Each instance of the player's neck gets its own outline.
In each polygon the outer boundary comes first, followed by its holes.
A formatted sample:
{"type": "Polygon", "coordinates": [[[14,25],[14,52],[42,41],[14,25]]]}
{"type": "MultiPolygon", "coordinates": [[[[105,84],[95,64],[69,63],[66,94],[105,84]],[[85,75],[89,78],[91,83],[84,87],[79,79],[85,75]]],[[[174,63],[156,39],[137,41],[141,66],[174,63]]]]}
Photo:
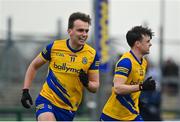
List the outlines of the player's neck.
{"type": "Polygon", "coordinates": [[[83,47],[74,43],[73,42],[70,38],[69,42],[69,46],[74,50],[79,50],[83,47]]]}
{"type": "Polygon", "coordinates": [[[132,49],[131,50],[138,60],[141,61],[141,60],[143,56],[138,50],[132,49]]]}

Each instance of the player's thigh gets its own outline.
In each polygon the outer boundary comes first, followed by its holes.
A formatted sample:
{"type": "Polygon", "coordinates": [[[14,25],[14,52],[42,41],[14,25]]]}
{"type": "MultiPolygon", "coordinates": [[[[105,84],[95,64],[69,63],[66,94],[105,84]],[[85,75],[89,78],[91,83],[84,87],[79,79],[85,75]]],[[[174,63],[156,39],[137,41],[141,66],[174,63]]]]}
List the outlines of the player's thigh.
{"type": "Polygon", "coordinates": [[[40,121],[52,121],[56,120],[54,113],[53,105],[51,103],[47,103],[47,101],[40,100],[36,100],[36,119],[40,121]]]}
{"type": "Polygon", "coordinates": [[[38,121],[56,121],[56,119],[53,113],[51,112],[46,112],[42,113],[37,117],[38,121]]]}

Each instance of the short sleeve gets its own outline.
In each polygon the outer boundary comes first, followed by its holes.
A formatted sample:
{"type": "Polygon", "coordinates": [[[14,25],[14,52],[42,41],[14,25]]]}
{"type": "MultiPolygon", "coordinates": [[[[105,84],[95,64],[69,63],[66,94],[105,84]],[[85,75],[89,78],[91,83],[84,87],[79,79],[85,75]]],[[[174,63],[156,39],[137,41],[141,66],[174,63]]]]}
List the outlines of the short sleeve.
{"type": "Polygon", "coordinates": [[[41,54],[44,59],[48,61],[52,60],[51,59],[51,49],[53,45],[53,43],[52,43],[48,45],[42,50],[41,54]]]}
{"type": "Polygon", "coordinates": [[[99,63],[100,65],[99,56],[97,54],[96,52],[96,54],[94,60],[89,69],[92,70],[99,70],[99,63]]]}
{"type": "Polygon", "coordinates": [[[130,60],[131,59],[125,58],[123,59],[118,62],[117,63],[115,69],[115,75],[122,75],[128,77],[130,72],[131,72],[132,66],[132,64],[130,60]]]}

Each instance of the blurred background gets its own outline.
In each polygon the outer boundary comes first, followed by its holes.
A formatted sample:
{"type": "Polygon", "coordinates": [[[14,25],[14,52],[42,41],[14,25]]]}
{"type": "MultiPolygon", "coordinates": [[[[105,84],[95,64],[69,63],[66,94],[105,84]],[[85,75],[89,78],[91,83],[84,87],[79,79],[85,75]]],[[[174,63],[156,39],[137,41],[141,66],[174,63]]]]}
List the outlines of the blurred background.
{"type": "MultiPolygon", "coordinates": [[[[147,76],[151,75],[156,79],[158,86],[156,92],[150,92],[142,93],[140,100],[140,109],[145,120],[180,120],[180,106],[178,105],[180,100],[180,74],[179,70],[180,64],[180,57],[178,53],[180,46],[180,0],[24,0],[0,0],[0,120],[35,120],[35,111],[34,106],[28,110],[23,108],[20,103],[22,86],[25,73],[28,66],[32,60],[47,44],[56,39],[61,39],[68,38],[67,30],[68,18],[71,13],[79,11],[84,12],[90,15],[92,19],[92,24],[90,28],[89,36],[87,43],[96,49],[101,58],[100,77],[101,86],[97,94],[92,94],[85,90],[84,98],[75,118],[75,120],[98,120],[105,102],[106,102],[111,93],[113,73],[115,63],[124,52],[129,51],[129,48],[126,42],[125,36],[128,30],[137,25],[149,26],[153,31],[155,35],[152,40],[151,54],[146,57],[149,63],[147,71],[147,76]]],[[[47,71],[47,65],[44,65],[39,71],[32,85],[30,92],[34,101],[38,94],[45,79],[47,71]]]]}

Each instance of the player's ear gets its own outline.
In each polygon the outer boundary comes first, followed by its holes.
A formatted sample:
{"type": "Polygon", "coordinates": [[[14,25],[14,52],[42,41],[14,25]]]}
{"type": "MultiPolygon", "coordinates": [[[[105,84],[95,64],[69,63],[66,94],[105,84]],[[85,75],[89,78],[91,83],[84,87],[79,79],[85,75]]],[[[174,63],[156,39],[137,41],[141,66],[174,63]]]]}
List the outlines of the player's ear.
{"type": "Polygon", "coordinates": [[[72,29],[68,29],[67,31],[69,35],[72,33],[72,29]]]}
{"type": "Polygon", "coordinates": [[[138,48],[140,44],[140,43],[139,39],[138,41],[135,42],[135,44],[138,48]]]}

